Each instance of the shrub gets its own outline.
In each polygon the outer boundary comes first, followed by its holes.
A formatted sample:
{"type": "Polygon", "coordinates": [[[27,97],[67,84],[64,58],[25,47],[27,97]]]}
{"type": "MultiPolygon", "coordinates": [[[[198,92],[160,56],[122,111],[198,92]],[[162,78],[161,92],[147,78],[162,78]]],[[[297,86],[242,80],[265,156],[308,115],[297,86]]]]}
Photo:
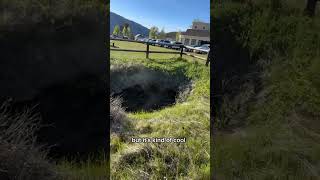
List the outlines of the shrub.
{"type": "Polygon", "coordinates": [[[128,133],[130,131],[132,124],[131,120],[128,118],[123,108],[122,107],[122,99],[117,97],[111,97],[110,100],[110,117],[111,129],[111,133],[122,134],[128,133]]]}

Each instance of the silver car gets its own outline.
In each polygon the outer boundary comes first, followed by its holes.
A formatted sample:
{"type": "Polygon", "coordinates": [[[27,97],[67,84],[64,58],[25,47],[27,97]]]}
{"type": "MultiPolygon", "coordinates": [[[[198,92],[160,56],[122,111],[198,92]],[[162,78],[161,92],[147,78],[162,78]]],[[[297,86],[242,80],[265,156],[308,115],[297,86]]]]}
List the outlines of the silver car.
{"type": "Polygon", "coordinates": [[[167,40],[163,40],[163,42],[161,44],[162,47],[167,47],[171,46],[171,41],[167,40]]]}
{"type": "Polygon", "coordinates": [[[210,50],[210,44],[203,44],[202,46],[198,47],[196,47],[194,51],[195,53],[199,53],[203,54],[204,53],[208,53],[210,50]]]}
{"type": "Polygon", "coordinates": [[[170,48],[171,47],[173,49],[180,49],[181,47],[182,45],[183,47],[183,43],[175,41],[172,41],[171,44],[170,48]]]}

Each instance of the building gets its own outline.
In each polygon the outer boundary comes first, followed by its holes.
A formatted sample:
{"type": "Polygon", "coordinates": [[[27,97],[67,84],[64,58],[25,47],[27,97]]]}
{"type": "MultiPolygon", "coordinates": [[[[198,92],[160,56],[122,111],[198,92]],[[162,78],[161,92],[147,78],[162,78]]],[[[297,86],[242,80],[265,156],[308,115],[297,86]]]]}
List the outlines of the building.
{"type": "Polygon", "coordinates": [[[187,29],[187,31],[185,32],[181,32],[180,36],[179,37],[179,41],[183,43],[185,45],[199,45],[210,42],[210,25],[211,24],[202,22],[196,21],[192,23],[192,29],[187,29]]]}
{"type": "Polygon", "coordinates": [[[199,30],[205,30],[210,31],[210,25],[211,24],[198,21],[194,21],[196,22],[193,22],[192,27],[192,29],[199,30]]]}

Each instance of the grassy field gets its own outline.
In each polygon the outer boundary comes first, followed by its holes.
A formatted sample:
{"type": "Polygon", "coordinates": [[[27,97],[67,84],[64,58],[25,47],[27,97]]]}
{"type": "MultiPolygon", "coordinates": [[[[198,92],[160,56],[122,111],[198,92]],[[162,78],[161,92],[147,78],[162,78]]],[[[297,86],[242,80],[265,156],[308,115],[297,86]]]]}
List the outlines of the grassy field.
{"type": "MultiPolygon", "coordinates": [[[[151,59],[145,59],[145,53],[128,53],[111,51],[111,65],[120,64],[126,64],[131,65],[138,64],[153,69],[169,72],[177,75],[181,73],[193,81],[193,89],[185,101],[176,103],[175,105],[153,112],[144,112],[130,113],[126,114],[130,120],[133,126],[127,131],[135,132],[134,137],[186,137],[187,141],[185,144],[133,144],[127,141],[124,136],[113,133],[111,136],[111,179],[139,179],[144,178],[157,179],[161,179],[165,178],[170,179],[209,179],[210,169],[209,163],[210,159],[209,151],[210,147],[209,135],[210,129],[209,93],[210,79],[210,69],[200,60],[189,57],[186,59],[181,59],[174,55],[158,54],[151,55],[151,59]],[[149,152],[151,155],[146,159],[142,152],[149,152]]],[[[108,172],[109,163],[103,153],[100,156],[79,162],[62,159],[56,162],[51,162],[53,166],[51,170],[59,174],[58,179],[75,180],[97,179],[98,180],[108,177],[108,172]]],[[[133,43],[125,44],[123,42],[115,44],[124,48],[136,48],[142,44],[133,43]]],[[[151,50],[171,51],[173,50],[157,47],[150,47],[151,50]]]]}
{"type": "Polygon", "coordinates": [[[63,174],[62,179],[69,180],[86,180],[91,179],[95,180],[106,179],[109,177],[108,171],[109,164],[104,154],[102,154],[98,156],[98,157],[90,159],[90,158],[85,161],[79,162],[67,160],[62,160],[57,163],[57,168],[56,166],[57,171],[63,174]]]}
{"type": "MultiPolygon", "coordinates": [[[[118,41],[113,40],[110,44],[112,44],[112,42],[114,42],[116,47],[120,49],[124,49],[141,50],[146,50],[146,46],[145,44],[132,42],[118,41]]],[[[128,59],[126,58],[134,59],[138,59],[145,58],[146,54],[145,53],[133,52],[124,52],[126,53],[119,51],[112,51],[112,56],[117,58],[121,58],[128,59]]],[[[175,59],[181,56],[179,55],[181,54],[168,54],[152,53],[148,55],[150,59],[175,59]]],[[[177,50],[175,50],[162,47],[154,46],[149,46],[151,52],[152,51],[163,51],[176,52],[180,52],[177,50]]],[[[197,61],[201,63],[205,63],[205,60],[203,60],[193,57],[185,55],[182,57],[190,61],[197,61]]],[[[190,54],[205,58],[208,56],[205,54],[201,54],[191,53],[190,51],[189,55],[190,54]]]]}
{"type": "MultiPolygon", "coordinates": [[[[320,85],[319,81],[320,73],[320,25],[319,7],[316,16],[312,18],[305,16],[303,12],[305,4],[301,1],[287,0],[276,1],[270,0],[266,1],[258,0],[251,4],[241,3],[235,0],[230,0],[215,5],[212,11],[212,18],[215,23],[215,37],[214,41],[237,50],[249,52],[249,60],[253,67],[246,76],[238,75],[237,81],[243,80],[249,85],[237,91],[232,90],[232,94],[223,94],[222,106],[217,110],[215,140],[212,166],[216,179],[245,179],[249,180],[260,179],[320,179],[320,133],[319,129],[320,109],[320,85]],[[249,82],[254,78],[259,79],[258,83],[254,81],[249,82]]],[[[233,60],[222,58],[221,61],[233,60]]]]}
{"type": "MultiPolygon", "coordinates": [[[[141,179],[145,178],[156,179],[209,179],[210,170],[209,165],[210,158],[209,154],[210,144],[209,138],[210,130],[210,111],[209,107],[210,99],[209,95],[210,89],[210,69],[203,64],[191,59],[187,60],[178,58],[171,54],[159,54],[151,55],[151,59],[145,59],[145,53],[131,53],[111,51],[111,65],[122,64],[143,66],[152,69],[168,72],[174,75],[182,74],[193,81],[193,87],[191,92],[184,102],[179,102],[172,106],[160,110],[149,112],[126,113],[133,126],[127,131],[134,132],[128,135],[111,134],[111,177],[114,179],[141,179]],[[129,141],[130,137],[186,137],[187,141],[185,144],[167,143],[154,143],[134,144],[129,141]]],[[[122,42],[116,42],[115,45],[121,48],[130,48],[135,49],[144,48],[142,44],[122,42]]],[[[171,51],[168,49],[156,47],[151,47],[151,50],[160,50],[171,51]]]]}

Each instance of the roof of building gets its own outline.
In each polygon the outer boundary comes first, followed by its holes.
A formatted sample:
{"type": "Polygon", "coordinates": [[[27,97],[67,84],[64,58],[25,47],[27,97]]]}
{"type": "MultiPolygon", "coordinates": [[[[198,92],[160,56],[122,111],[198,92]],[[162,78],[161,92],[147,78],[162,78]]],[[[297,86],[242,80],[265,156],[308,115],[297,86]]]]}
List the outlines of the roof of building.
{"type": "Polygon", "coordinates": [[[199,21],[193,21],[192,24],[196,24],[195,23],[199,24],[203,24],[210,25],[210,23],[199,21]]]}
{"type": "Polygon", "coordinates": [[[201,30],[191,29],[187,29],[187,31],[185,32],[181,32],[181,35],[193,36],[204,37],[210,37],[210,31],[206,30],[201,30]]]}

